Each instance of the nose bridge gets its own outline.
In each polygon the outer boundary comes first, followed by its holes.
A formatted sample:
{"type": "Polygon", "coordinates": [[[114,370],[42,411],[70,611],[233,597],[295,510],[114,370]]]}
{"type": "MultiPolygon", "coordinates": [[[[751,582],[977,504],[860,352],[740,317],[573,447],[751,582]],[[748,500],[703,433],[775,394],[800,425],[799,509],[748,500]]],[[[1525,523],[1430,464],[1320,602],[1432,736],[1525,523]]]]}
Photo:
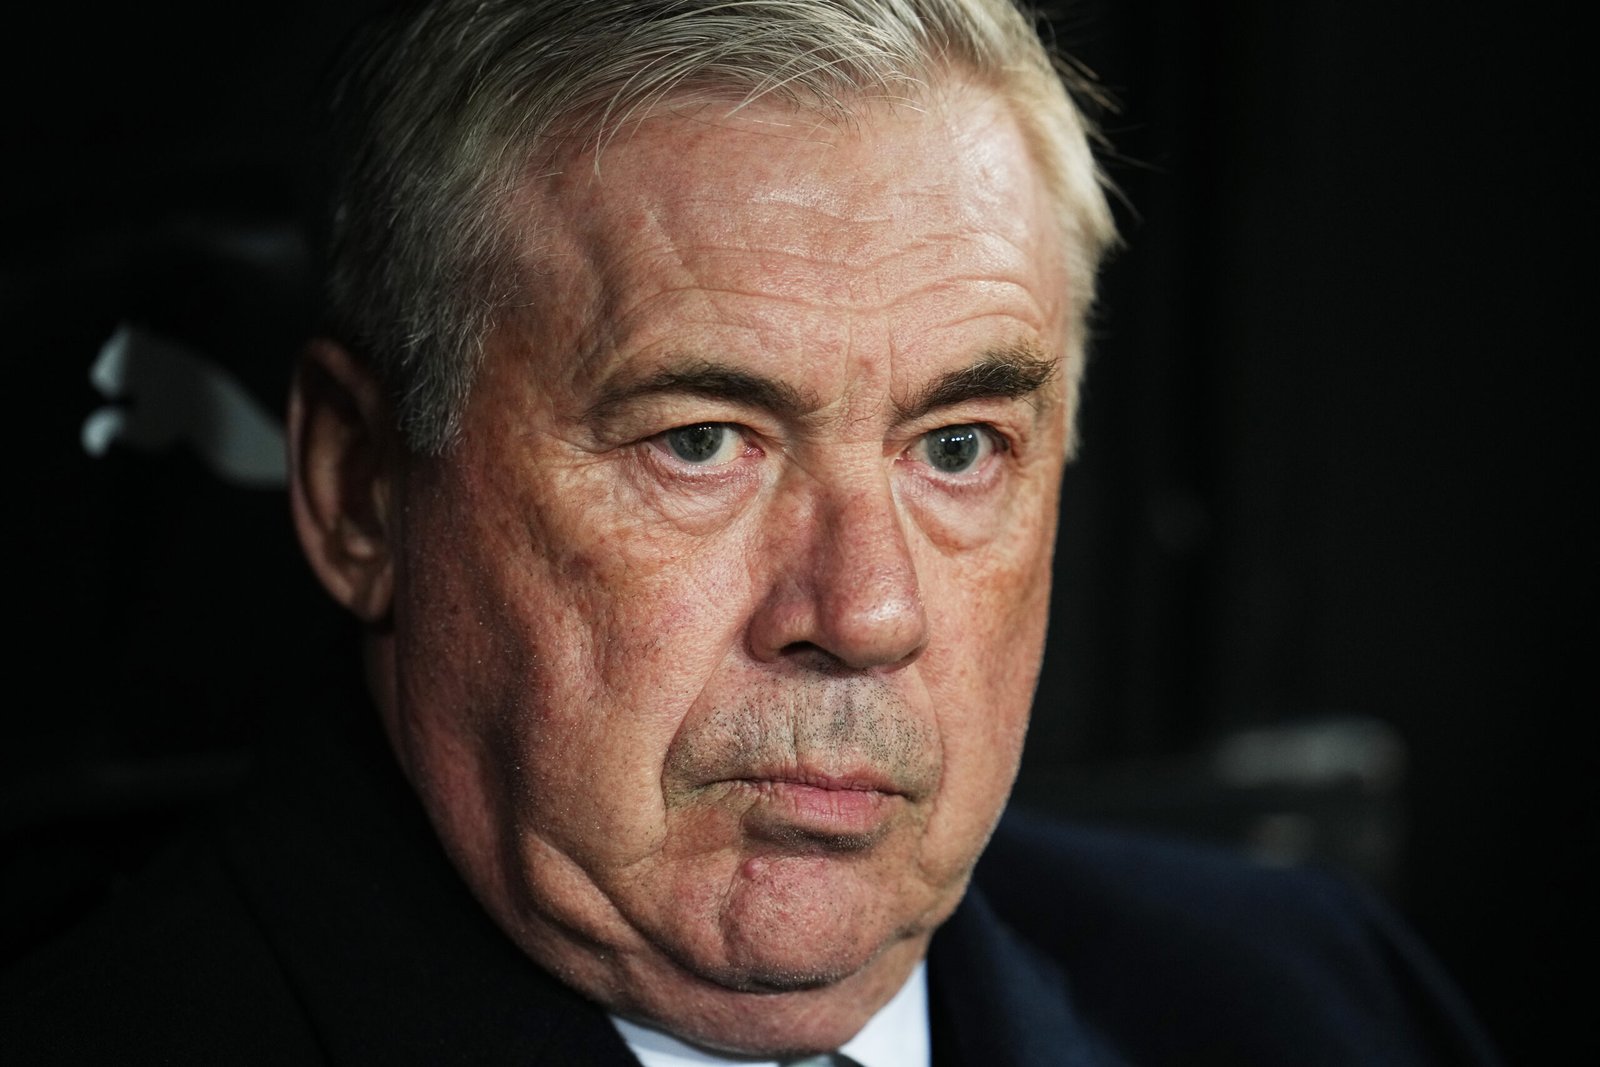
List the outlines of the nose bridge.
{"type": "Polygon", "coordinates": [[[768,645],[773,654],[819,648],[835,660],[856,670],[899,665],[917,657],[927,640],[927,626],[916,563],[887,473],[880,468],[872,474],[809,480],[800,491],[806,497],[790,518],[794,525],[786,541],[793,555],[777,562],[781,576],[770,611],[768,645]]]}

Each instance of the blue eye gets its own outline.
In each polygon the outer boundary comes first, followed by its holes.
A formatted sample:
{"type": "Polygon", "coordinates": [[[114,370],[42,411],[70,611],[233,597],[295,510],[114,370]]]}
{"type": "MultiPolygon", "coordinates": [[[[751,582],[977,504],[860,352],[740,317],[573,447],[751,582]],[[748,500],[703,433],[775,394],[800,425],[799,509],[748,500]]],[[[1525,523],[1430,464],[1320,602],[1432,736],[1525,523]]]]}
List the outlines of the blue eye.
{"type": "Polygon", "coordinates": [[[666,432],[661,438],[673,456],[686,463],[699,466],[708,465],[720,460],[725,462],[732,457],[725,454],[737,443],[738,438],[729,425],[717,423],[680,427],[666,432]]]}
{"type": "Polygon", "coordinates": [[[982,428],[972,425],[957,425],[938,429],[927,433],[922,440],[922,449],[929,465],[941,472],[953,474],[964,473],[972,468],[984,457],[990,444],[987,434],[982,428]]]}

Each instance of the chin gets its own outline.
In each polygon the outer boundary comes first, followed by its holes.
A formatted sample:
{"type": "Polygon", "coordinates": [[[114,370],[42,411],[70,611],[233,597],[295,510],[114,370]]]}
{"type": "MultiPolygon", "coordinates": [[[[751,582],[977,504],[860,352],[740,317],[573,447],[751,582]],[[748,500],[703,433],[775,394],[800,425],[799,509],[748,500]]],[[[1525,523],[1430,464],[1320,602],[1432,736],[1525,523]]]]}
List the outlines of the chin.
{"type": "Polygon", "coordinates": [[[730,957],[735,973],[741,972],[764,989],[776,992],[798,991],[841,983],[862,972],[897,945],[930,932],[933,926],[920,914],[911,920],[865,909],[853,915],[825,912],[820,922],[796,923],[783,927],[769,923],[730,941],[730,957]]]}
{"type": "Polygon", "coordinates": [[[874,943],[869,951],[864,951],[857,942],[834,947],[800,943],[789,940],[781,944],[762,944],[744,948],[730,964],[698,970],[699,977],[729,991],[761,995],[813,992],[838,985],[863,971],[883,952],[882,943],[874,943]]]}
{"type": "Polygon", "coordinates": [[[819,967],[814,957],[804,960],[766,960],[719,969],[714,968],[702,973],[701,977],[731,991],[744,993],[771,994],[806,992],[834,985],[860,970],[861,965],[852,961],[842,966],[819,967]]]}
{"type": "MultiPolygon", "coordinates": [[[[699,916],[715,927],[715,934],[698,944],[709,951],[698,959],[685,958],[678,961],[718,984],[743,991],[779,993],[800,992],[838,984],[858,974],[895,945],[928,932],[947,910],[925,886],[896,877],[876,864],[863,864],[822,856],[789,856],[747,861],[712,913],[699,916]]],[[[679,942],[692,956],[696,938],[679,942]]]]}

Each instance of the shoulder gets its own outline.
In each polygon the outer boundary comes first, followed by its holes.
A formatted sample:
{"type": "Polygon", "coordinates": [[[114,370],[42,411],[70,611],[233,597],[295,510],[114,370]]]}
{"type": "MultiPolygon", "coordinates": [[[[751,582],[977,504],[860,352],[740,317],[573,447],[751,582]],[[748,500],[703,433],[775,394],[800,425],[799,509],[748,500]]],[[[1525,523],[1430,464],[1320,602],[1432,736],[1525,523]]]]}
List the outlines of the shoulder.
{"type": "Polygon", "coordinates": [[[1186,940],[1221,936],[1231,943],[1272,937],[1287,931],[1336,933],[1365,912],[1366,897],[1340,878],[1313,868],[1266,867],[1219,848],[1143,835],[1064,824],[1026,812],[1011,811],[1001,822],[975,874],[994,907],[1008,922],[1024,924],[1041,936],[1076,944],[1095,936],[1180,935],[1186,940]]]}
{"type": "Polygon", "coordinates": [[[316,1047],[289,985],[225,863],[213,851],[195,842],[171,850],[78,929],[6,975],[0,987],[0,1009],[10,1053],[27,1063],[80,1062],[317,1062],[316,1047]]]}
{"type": "Polygon", "coordinates": [[[604,1013],[534,964],[491,920],[456,874],[386,746],[375,716],[344,715],[321,699],[327,718],[259,766],[256,777],[211,819],[140,876],[89,921],[0,981],[0,1022],[5,1062],[40,1063],[604,1063],[627,1062],[625,1048],[604,1013]]]}
{"type": "Polygon", "coordinates": [[[1101,830],[1072,827],[1021,812],[1004,818],[974,877],[998,919],[1064,967],[1077,1005],[1104,1029],[1130,1032],[1132,1041],[1153,1063],[1197,1042],[1240,1051],[1240,1043],[1302,1050],[1311,1042],[1347,1050],[1325,1062],[1398,1063],[1490,1063],[1494,1060],[1458,993],[1410,932],[1374,895],[1336,875],[1312,869],[1267,868],[1221,850],[1101,830]]]}

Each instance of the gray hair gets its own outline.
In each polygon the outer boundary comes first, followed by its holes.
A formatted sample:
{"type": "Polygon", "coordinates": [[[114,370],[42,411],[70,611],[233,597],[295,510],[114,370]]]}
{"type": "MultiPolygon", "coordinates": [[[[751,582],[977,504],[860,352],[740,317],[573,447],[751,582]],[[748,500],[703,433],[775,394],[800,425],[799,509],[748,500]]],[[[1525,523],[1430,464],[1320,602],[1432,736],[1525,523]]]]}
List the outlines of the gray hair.
{"type": "Polygon", "coordinates": [[[670,98],[704,91],[731,97],[736,105],[765,97],[846,120],[853,100],[925,96],[931,87],[958,77],[1005,95],[1050,188],[1067,241],[1071,292],[1070,374],[1081,373],[1084,325],[1092,303],[1097,265],[1116,234],[1089,145],[1089,127],[1063,83],[1075,80],[1069,68],[1052,60],[1029,20],[1008,0],[440,0],[379,25],[363,44],[335,98],[343,156],[335,163],[327,233],[329,330],[371,364],[391,396],[402,437],[414,452],[439,455],[454,439],[487,335],[503,308],[518,301],[513,227],[503,214],[512,192],[532,161],[602,146],[619,128],[670,98]]]}

